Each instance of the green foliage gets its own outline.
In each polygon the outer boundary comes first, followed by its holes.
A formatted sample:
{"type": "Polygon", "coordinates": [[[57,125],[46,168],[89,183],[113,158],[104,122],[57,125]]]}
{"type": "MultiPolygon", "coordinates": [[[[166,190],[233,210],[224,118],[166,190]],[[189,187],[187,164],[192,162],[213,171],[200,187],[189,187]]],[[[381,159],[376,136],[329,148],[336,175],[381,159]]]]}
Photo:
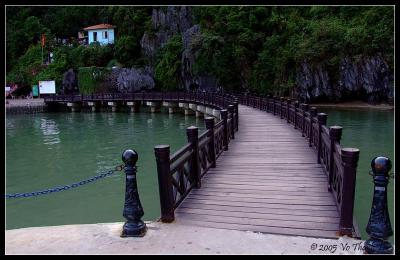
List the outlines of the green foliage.
{"type": "MultiPolygon", "coordinates": [[[[331,80],[337,80],[340,60],[345,56],[354,59],[368,55],[381,54],[389,65],[390,69],[394,71],[394,8],[390,6],[254,6],[203,6],[192,8],[195,23],[200,24],[201,34],[190,46],[196,55],[196,60],[192,67],[194,74],[208,73],[216,77],[219,85],[227,89],[238,90],[243,87],[259,93],[287,93],[296,81],[296,73],[301,63],[306,61],[312,64],[321,64],[327,68],[331,80]]],[[[55,78],[59,83],[64,72],[70,68],[111,66],[119,63],[125,67],[141,66],[145,63],[140,51],[140,40],[144,32],[155,33],[151,21],[152,7],[112,6],[65,6],[61,7],[49,6],[32,7],[26,6],[6,6],[6,60],[7,82],[16,82],[28,85],[39,79],[55,78]],[[65,38],[75,37],[82,28],[99,23],[110,23],[117,26],[115,46],[57,46],[52,42],[54,37],[65,38]],[[41,48],[39,43],[42,32],[46,34],[47,40],[44,55],[50,50],[55,53],[55,63],[46,67],[41,65],[41,48]]],[[[155,77],[158,85],[164,89],[175,89],[182,85],[180,78],[181,60],[183,49],[181,35],[175,35],[159,53],[155,69],[155,77]]]]}
{"type": "Polygon", "coordinates": [[[106,68],[96,67],[92,66],[94,67],[82,67],[78,69],[78,82],[79,92],[82,94],[91,94],[95,93],[101,89],[101,83],[105,77],[109,74],[110,70],[106,68]]]}
{"type": "Polygon", "coordinates": [[[42,69],[42,62],[41,45],[32,45],[26,52],[25,54],[20,57],[13,68],[11,72],[7,74],[7,80],[6,78],[7,83],[19,83],[25,85],[29,85],[34,82],[34,78],[42,69]]]}
{"type": "Polygon", "coordinates": [[[393,72],[394,34],[394,7],[339,7],[323,6],[301,7],[225,7],[194,7],[195,21],[202,26],[202,34],[196,46],[198,55],[194,69],[194,73],[208,72],[217,77],[219,83],[226,88],[233,89],[238,89],[243,86],[255,92],[266,94],[268,93],[281,94],[287,93],[295,83],[296,72],[302,62],[306,61],[315,64],[321,64],[327,68],[331,81],[337,80],[340,61],[344,57],[359,57],[365,55],[383,54],[393,72]]]}
{"type": "Polygon", "coordinates": [[[156,83],[161,89],[166,90],[175,90],[179,88],[182,84],[180,81],[180,71],[182,63],[181,61],[182,57],[183,46],[182,39],[180,35],[176,35],[171,38],[164,46],[159,52],[155,68],[155,77],[156,83]]]}
{"type": "Polygon", "coordinates": [[[115,59],[111,60],[110,61],[107,65],[106,67],[108,68],[117,67],[122,67],[122,65],[115,59]]]}
{"type": "Polygon", "coordinates": [[[115,48],[115,58],[125,67],[132,67],[139,64],[138,64],[140,55],[140,51],[141,49],[140,44],[136,39],[135,37],[131,36],[122,36],[116,39],[115,48]]]}

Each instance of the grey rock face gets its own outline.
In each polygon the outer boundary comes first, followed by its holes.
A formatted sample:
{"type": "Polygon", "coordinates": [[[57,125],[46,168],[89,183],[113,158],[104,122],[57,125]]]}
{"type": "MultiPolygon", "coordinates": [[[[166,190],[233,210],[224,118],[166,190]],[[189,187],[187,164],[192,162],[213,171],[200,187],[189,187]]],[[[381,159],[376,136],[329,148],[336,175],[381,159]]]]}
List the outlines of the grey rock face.
{"type": "Polygon", "coordinates": [[[179,7],[169,6],[166,11],[161,8],[154,8],[152,14],[152,28],[153,32],[145,32],[141,40],[141,45],[143,54],[147,57],[152,65],[154,64],[157,50],[163,47],[168,40],[174,35],[179,33],[183,33],[192,26],[192,17],[191,13],[190,8],[185,6],[179,7]]]}
{"type": "MultiPolygon", "coordinates": [[[[152,32],[146,32],[141,39],[141,45],[143,54],[147,57],[150,62],[150,67],[154,70],[156,55],[157,51],[165,45],[172,36],[179,34],[181,34],[184,48],[182,55],[182,62],[181,75],[184,88],[188,90],[200,89],[201,90],[215,90],[217,85],[216,79],[209,75],[193,75],[192,67],[195,61],[197,52],[196,48],[193,48],[193,42],[200,37],[200,25],[193,25],[193,20],[190,7],[176,7],[170,6],[166,8],[157,8],[153,9],[152,18],[152,32]]],[[[152,71],[149,75],[154,75],[152,71]]]]}
{"type": "Polygon", "coordinates": [[[146,69],[138,69],[130,68],[132,69],[122,68],[117,68],[119,69],[114,69],[117,75],[116,82],[116,87],[117,91],[124,93],[136,92],[142,90],[150,90],[154,88],[155,84],[153,79],[146,69]]]}
{"type": "Polygon", "coordinates": [[[68,71],[63,74],[63,79],[62,83],[61,92],[63,94],[71,94],[76,91],[78,90],[78,84],[77,77],[73,69],[69,69],[68,71]]]}
{"type": "Polygon", "coordinates": [[[182,66],[181,73],[182,81],[186,90],[196,90],[194,89],[209,91],[213,91],[217,90],[217,80],[212,76],[205,73],[201,73],[197,75],[193,75],[193,65],[195,62],[197,55],[199,44],[199,42],[201,46],[201,34],[199,25],[194,25],[183,33],[182,36],[184,50],[182,54],[182,66]]]}
{"type": "Polygon", "coordinates": [[[319,65],[314,68],[312,68],[308,62],[304,61],[301,65],[297,74],[297,90],[296,88],[298,98],[301,100],[307,101],[323,97],[330,97],[332,92],[329,76],[327,72],[323,67],[319,65]]]}
{"type": "Polygon", "coordinates": [[[335,82],[331,82],[327,71],[321,64],[315,65],[313,69],[307,61],[303,62],[300,67],[297,74],[297,83],[296,94],[297,98],[307,101],[311,101],[320,98],[325,98],[331,100],[338,100],[349,97],[353,99],[361,99],[371,103],[388,101],[393,98],[394,88],[392,82],[393,77],[388,65],[381,56],[377,55],[372,57],[363,57],[358,61],[354,61],[347,57],[341,60],[339,71],[339,79],[335,82]]]}

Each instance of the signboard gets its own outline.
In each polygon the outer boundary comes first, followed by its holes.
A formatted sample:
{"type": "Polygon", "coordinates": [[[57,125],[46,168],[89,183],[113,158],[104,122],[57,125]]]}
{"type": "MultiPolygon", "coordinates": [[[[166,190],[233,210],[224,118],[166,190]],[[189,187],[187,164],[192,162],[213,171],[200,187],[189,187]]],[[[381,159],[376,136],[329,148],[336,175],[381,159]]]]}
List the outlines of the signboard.
{"type": "Polygon", "coordinates": [[[33,85],[32,88],[32,96],[35,97],[39,96],[39,90],[38,85],[33,85]]]}
{"type": "Polygon", "coordinates": [[[56,81],[39,81],[39,93],[42,94],[54,94],[56,93],[55,82],[56,81]]]}
{"type": "Polygon", "coordinates": [[[5,87],[5,91],[8,92],[12,89],[9,87],[5,87]]]}

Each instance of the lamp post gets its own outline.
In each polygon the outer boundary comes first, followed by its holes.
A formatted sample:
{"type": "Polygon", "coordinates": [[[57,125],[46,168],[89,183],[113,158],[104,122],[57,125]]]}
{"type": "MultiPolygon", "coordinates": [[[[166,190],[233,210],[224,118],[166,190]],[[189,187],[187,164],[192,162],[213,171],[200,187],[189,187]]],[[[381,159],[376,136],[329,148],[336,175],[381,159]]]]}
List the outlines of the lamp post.
{"type": "Polygon", "coordinates": [[[366,228],[366,231],[370,237],[365,243],[364,245],[366,253],[371,254],[393,254],[393,247],[387,239],[393,235],[389,214],[387,200],[387,188],[390,176],[389,172],[392,166],[389,158],[385,157],[375,157],[371,163],[372,173],[374,184],[374,192],[371,212],[368,224],[366,228]]]}
{"type": "Polygon", "coordinates": [[[124,206],[123,215],[127,220],[123,226],[121,237],[142,237],[145,235],[147,228],[145,223],[141,219],[144,213],[139,197],[137,188],[136,173],[136,163],[138,159],[138,153],[134,150],[125,150],[122,155],[122,159],[125,164],[124,168],[126,175],[126,183],[125,202],[124,206]]]}

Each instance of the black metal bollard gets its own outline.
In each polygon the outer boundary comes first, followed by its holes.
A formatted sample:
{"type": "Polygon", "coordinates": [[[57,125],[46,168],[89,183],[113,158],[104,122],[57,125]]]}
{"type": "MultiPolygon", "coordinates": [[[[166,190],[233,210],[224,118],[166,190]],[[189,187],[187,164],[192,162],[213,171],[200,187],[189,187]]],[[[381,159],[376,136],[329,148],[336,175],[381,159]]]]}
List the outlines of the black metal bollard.
{"type": "Polygon", "coordinates": [[[364,246],[366,253],[371,254],[393,254],[393,247],[387,239],[394,234],[393,233],[389,216],[387,200],[387,188],[390,176],[389,172],[392,166],[390,158],[385,157],[375,157],[371,163],[372,173],[374,184],[374,192],[370,218],[366,230],[370,237],[365,243],[364,246]]]}
{"type": "Polygon", "coordinates": [[[146,234],[147,228],[146,224],[140,219],[144,214],[144,212],[140,201],[137,187],[136,174],[136,163],[138,159],[138,153],[134,150],[125,150],[122,155],[122,159],[125,164],[124,170],[126,174],[126,184],[125,201],[124,206],[123,215],[127,220],[123,226],[121,237],[142,237],[146,234]]]}

